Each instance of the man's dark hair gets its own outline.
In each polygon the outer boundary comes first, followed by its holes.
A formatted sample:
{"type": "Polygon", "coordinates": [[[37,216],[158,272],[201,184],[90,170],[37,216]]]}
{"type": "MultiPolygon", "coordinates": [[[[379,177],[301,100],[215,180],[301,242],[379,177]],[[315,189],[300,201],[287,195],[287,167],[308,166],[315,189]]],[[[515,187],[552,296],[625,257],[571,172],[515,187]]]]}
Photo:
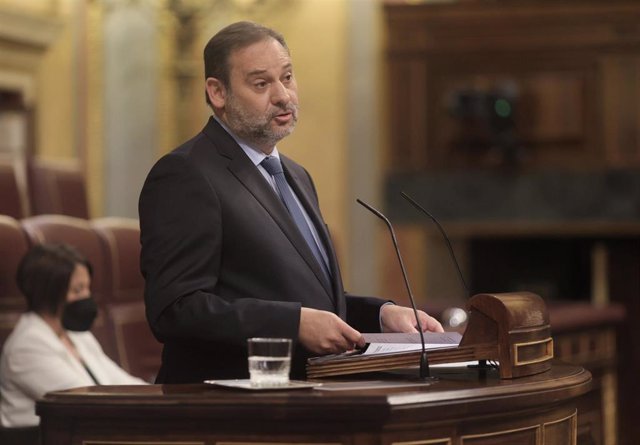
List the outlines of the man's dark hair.
{"type": "MultiPolygon", "coordinates": [[[[205,46],[204,55],[205,79],[212,77],[221,81],[224,87],[228,89],[230,76],[229,58],[232,52],[239,49],[245,48],[255,43],[271,38],[275,39],[278,42],[288,51],[289,51],[284,38],[280,33],[259,24],[247,21],[240,21],[227,26],[214,35],[205,46]]],[[[207,104],[211,105],[208,95],[205,91],[207,104]]]]}
{"type": "Polygon", "coordinates": [[[18,287],[26,298],[28,310],[41,314],[56,315],[61,307],[65,302],[72,274],[78,264],[85,265],[91,275],[92,269],[88,260],[72,247],[64,244],[41,244],[33,247],[22,259],[18,267],[16,278],[18,287]]]}

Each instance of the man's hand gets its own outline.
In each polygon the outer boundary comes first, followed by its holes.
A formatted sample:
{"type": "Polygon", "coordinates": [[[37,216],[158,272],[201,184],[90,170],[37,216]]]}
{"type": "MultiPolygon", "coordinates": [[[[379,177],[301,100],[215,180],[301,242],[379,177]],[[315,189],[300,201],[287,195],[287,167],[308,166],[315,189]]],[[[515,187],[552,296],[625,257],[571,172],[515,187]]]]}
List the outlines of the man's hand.
{"type": "MultiPolygon", "coordinates": [[[[416,325],[416,319],[412,308],[400,306],[393,304],[387,304],[381,307],[380,313],[382,328],[382,332],[393,332],[414,333],[418,332],[416,325]]],[[[434,318],[425,313],[424,311],[418,310],[418,317],[422,331],[444,332],[440,323],[434,318]]]]}
{"type": "Polygon", "coordinates": [[[336,353],[341,353],[359,347],[363,347],[365,344],[364,340],[359,332],[351,327],[334,313],[303,307],[301,309],[299,331],[299,340],[302,345],[312,352],[321,355],[336,353]]]}

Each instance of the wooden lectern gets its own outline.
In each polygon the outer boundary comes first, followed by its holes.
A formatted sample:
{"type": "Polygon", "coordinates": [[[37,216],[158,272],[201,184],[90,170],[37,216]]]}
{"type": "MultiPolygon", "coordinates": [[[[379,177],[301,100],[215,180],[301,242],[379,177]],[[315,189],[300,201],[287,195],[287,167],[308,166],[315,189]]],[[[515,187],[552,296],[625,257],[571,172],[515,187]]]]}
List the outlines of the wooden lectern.
{"type": "MultiPolygon", "coordinates": [[[[540,373],[550,369],[553,356],[553,343],[549,319],[544,301],[538,295],[528,292],[516,292],[499,294],[478,294],[471,298],[467,306],[469,317],[467,328],[458,347],[432,350],[428,352],[429,364],[440,364],[479,360],[486,360],[499,362],[500,378],[507,379],[528,376],[540,373]]],[[[308,378],[316,378],[376,371],[384,371],[418,366],[421,351],[406,352],[371,355],[342,355],[309,359],[307,367],[308,378]]]]}
{"type": "Polygon", "coordinates": [[[494,368],[482,374],[470,368],[433,368],[436,382],[425,382],[397,377],[390,380],[330,380],[315,389],[270,391],[235,390],[206,385],[97,386],[50,393],[36,405],[41,421],[43,445],[258,445],[318,445],[322,444],[343,445],[508,445],[521,444],[578,445],[582,430],[578,400],[591,389],[591,375],[581,367],[554,363],[549,371],[516,379],[501,379],[494,368]]]}
{"type": "MultiPolygon", "coordinates": [[[[580,367],[550,362],[552,346],[548,316],[542,299],[529,292],[496,295],[484,294],[474,296],[469,303],[470,321],[460,347],[430,352],[430,362],[443,363],[474,359],[497,360],[501,370],[489,369],[482,373],[466,367],[434,368],[435,381],[421,381],[398,374],[378,373],[375,380],[327,379],[314,389],[298,390],[286,389],[267,391],[235,390],[206,385],[97,386],[50,393],[36,405],[41,420],[43,445],[83,444],[88,445],[126,444],[130,445],[239,444],[333,444],[386,445],[390,444],[487,445],[519,444],[576,445],[581,431],[590,436],[588,418],[580,425],[577,403],[591,388],[591,374],[580,367]]],[[[419,352],[384,356],[364,356],[310,363],[309,369],[315,374],[332,375],[410,367],[418,364],[419,352]]]]}

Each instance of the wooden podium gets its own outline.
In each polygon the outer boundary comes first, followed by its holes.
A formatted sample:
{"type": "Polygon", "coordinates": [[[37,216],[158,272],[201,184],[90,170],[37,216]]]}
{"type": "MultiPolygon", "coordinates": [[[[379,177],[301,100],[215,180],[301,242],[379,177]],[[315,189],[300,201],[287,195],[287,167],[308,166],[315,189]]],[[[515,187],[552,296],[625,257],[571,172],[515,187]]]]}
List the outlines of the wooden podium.
{"type": "Polygon", "coordinates": [[[580,367],[554,363],[548,371],[517,379],[502,379],[494,369],[483,373],[467,368],[434,368],[431,373],[439,378],[431,384],[413,381],[400,375],[375,376],[375,380],[332,380],[315,389],[256,392],[221,388],[205,384],[191,385],[112,386],[82,388],[48,394],[37,406],[44,445],[155,445],[306,444],[399,445],[436,444],[463,445],[530,444],[561,445],[576,444],[578,422],[577,399],[590,390],[591,374],[580,367]]]}
{"type": "Polygon", "coordinates": [[[435,381],[416,380],[417,357],[412,353],[369,359],[354,358],[309,368],[315,376],[359,373],[382,369],[386,371],[346,377],[315,379],[323,384],[316,388],[258,391],[222,388],[210,385],[100,386],[50,393],[36,405],[40,417],[44,445],[172,445],[291,444],[414,445],[431,444],[464,445],[532,444],[559,445],[576,444],[579,430],[578,400],[591,390],[591,374],[581,367],[552,362],[553,351],[548,318],[542,298],[528,293],[491,295],[482,293],[469,301],[470,322],[459,347],[430,356],[447,365],[430,369],[435,381]],[[500,368],[479,369],[449,364],[459,360],[484,359],[500,362],[500,368]]]}
{"type": "MultiPolygon", "coordinates": [[[[430,350],[428,354],[430,364],[452,363],[479,360],[488,360],[498,364],[501,378],[517,378],[531,375],[550,370],[553,354],[553,340],[551,336],[551,328],[545,303],[538,295],[528,292],[514,292],[495,294],[478,294],[471,298],[467,305],[469,317],[468,326],[458,347],[430,350]]],[[[355,355],[347,354],[314,358],[309,360],[307,367],[307,377],[317,378],[374,371],[385,371],[419,366],[421,352],[417,351],[368,355],[355,355]]]]}

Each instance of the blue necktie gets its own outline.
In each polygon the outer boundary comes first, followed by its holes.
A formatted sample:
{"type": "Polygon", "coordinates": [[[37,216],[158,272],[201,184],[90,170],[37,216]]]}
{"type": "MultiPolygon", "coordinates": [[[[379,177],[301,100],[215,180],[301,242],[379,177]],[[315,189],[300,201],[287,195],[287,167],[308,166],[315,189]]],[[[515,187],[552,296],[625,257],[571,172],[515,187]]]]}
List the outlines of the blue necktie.
{"type": "Polygon", "coordinates": [[[265,169],[275,180],[277,190],[280,197],[292,218],[320,266],[329,282],[331,282],[329,272],[326,264],[312,234],[311,230],[287,183],[280,160],[276,157],[272,156],[268,156],[260,163],[265,169]]]}

